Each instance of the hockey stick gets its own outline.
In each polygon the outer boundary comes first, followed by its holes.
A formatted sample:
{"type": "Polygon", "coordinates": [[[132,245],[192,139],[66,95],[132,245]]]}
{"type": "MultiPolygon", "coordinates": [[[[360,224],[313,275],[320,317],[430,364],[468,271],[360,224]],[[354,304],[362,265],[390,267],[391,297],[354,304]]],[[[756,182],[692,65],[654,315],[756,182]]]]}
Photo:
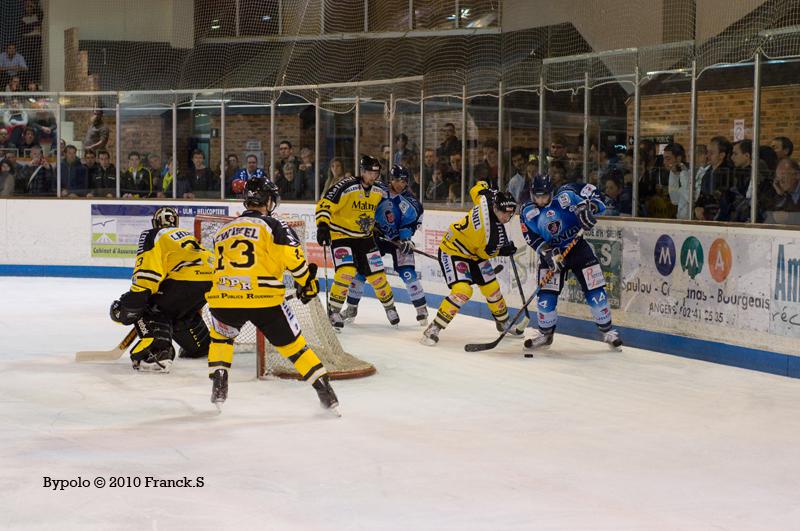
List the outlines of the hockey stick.
{"type": "MultiPolygon", "coordinates": [[[[465,351],[470,352],[476,352],[494,349],[506,335],[514,325],[521,315],[528,307],[533,300],[537,297],[543,286],[549,282],[555,274],[555,269],[549,269],[543,278],[539,281],[537,289],[526,299],[523,307],[518,310],[513,319],[511,319],[502,333],[497,339],[489,343],[465,344],[465,351]]],[[[576,235],[574,239],[568,245],[561,254],[564,258],[568,255],[584,234],[584,230],[582,228],[576,235]]]]}
{"type": "Polygon", "coordinates": [[[330,317],[330,292],[328,272],[327,247],[328,246],[323,245],[323,256],[325,271],[326,300],[326,314],[330,317]]]}
{"type": "MultiPolygon", "coordinates": [[[[516,262],[513,255],[509,257],[516,282],[519,288],[520,300],[523,301],[525,300],[524,292],[521,283],[516,262]]],[[[522,329],[526,328],[530,320],[530,316],[529,311],[527,306],[524,307],[525,313],[525,317],[522,323],[522,329]]]]}
{"type": "Polygon", "coordinates": [[[112,361],[121,358],[136,337],[137,335],[135,327],[130,329],[130,330],[123,340],[119,343],[117,347],[107,351],[80,351],[75,354],[75,362],[100,361],[112,361]]]}
{"type": "MultiPolygon", "coordinates": [[[[420,250],[416,248],[412,249],[413,252],[429,258],[434,260],[438,262],[440,259],[436,256],[420,250]]],[[[394,241],[381,236],[377,237],[383,241],[391,244],[398,248],[400,247],[400,244],[394,241]]],[[[497,264],[493,270],[494,274],[499,274],[505,267],[501,264],[497,264]]]]}

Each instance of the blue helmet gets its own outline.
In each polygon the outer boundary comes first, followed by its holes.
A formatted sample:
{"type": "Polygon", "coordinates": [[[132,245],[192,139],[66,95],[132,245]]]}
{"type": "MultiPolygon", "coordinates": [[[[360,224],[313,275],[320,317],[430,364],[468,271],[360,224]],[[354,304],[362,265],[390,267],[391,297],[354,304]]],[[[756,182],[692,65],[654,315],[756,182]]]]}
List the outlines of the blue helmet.
{"type": "Polygon", "coordinates": [[[394,164],[390,171],[390,180],[403,180],[409,183],[410,177],[410,173],[408,169],[402,166],[394,164]]]}
{"type": "Polygon", "coordinates": [[[532,200],[535,196],[552,195],[553,191],[553,185],[551,177],[547,174],[539,174],[534,177],[530,191],[532,200]]]}

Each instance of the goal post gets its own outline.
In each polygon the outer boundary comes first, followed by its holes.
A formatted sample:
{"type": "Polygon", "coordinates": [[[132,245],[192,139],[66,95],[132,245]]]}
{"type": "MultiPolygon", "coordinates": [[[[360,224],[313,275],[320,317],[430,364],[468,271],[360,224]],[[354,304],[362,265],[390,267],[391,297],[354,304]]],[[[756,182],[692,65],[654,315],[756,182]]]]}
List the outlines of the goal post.
{"type": "MultiPolygon", "coordinates": [[[[306,304],[302,304],[297,297],[290,297],[287,303],[297,318],[304,336],[306,340],[325,366],[331,379],[344,379],[364,377],[374,374],[376,370],[373,365],[344,351],[329,321],[324,308],[318,297],[306,304]]],[[[279,353],[249,321],[242,328],[234,343],[235,352],[241,353],[254,352],[257,357],[257,376],[262,379],[270,376],[299,379],[299,375],[292,364],[279,353]]],[[[213,237],[220,228],[236,218],[225,216],[200,216],[195,217],[194,228],[195,236],[203,247],[214,253],[213,237]]],[[[305,222],[298,218],[277,216],[296,232],[305,253],[305,222]]],[[[288,295],[293,292],[293,277],[287,272],[284,277],[288,295]]],[[[209,327],[211,326],[208,305],[203,310],[203,317],[209,327]]]]}

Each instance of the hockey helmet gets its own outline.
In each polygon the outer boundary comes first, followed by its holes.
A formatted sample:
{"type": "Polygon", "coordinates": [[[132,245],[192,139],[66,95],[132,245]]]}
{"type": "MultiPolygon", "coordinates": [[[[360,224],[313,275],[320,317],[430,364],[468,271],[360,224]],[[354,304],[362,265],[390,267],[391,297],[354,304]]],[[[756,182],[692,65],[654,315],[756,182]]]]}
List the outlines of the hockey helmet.
{"type": "Polygon", "coordinates": [[[175,209],[171,207],[160,207],[154,214],[151,221],[153,228],[157,229],[174,227],[178,227],[179,218],[175,209]]]}
{"type": "Polygon", "coordinates": [[[372,157],[368,155],[363,155],[360,161],[360,167],[362,171],[380,171],[381,169],[380,161],[376,158],[372,157]]]}
{"type": "Polygon", "coordinates": [[[506,192],[496,191],[493,197],[492,202],[494,208],[501,212],[505,212],[514,213],[517,208],[517,203],[513,196],[510,192],[506,192]]]}
{"type": "Polygon", "coordinates": [[[410,173],[408,169],[402,166],[398,165],[393,165],[390,171],[390,176],[391,180],[402,180],[409,183],[410,177],[410,173]]]}
{"type": "Polygon", "coordinates": [[[534,177],[530,191],[532,200],[536,196],[552,195],[553,191],[553,185],[551,177],[547,174],[539,174],[534,177]]]}
{"type": "Polygon", "coordinates": [[[280,201],[280,195],[278,187],[272,181],[262,177],[252,177],[246,181],[243,194],[245,207],[256,206],[269,206],[270,199],[273,203],[267,212],[271,214],[277,207],[280,201]]]}

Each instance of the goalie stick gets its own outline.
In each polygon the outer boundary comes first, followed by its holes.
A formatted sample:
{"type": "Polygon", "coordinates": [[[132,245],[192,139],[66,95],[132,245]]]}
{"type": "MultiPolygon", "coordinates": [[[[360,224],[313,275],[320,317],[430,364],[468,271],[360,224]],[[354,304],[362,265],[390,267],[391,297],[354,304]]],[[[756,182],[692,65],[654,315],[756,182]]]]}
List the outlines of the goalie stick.
{"type": "MultiPolygon", "coordinates": [[[[495,348],[515,324],[524,311],[526,311],[531,302],[536,298],[544,285],[548,283],[556,271],[550,268],[543,278],[539,281],[537,289],[525,300],[523,307],[519,309],[499,337],[493,341],[488,343],[474,343],[465,345],[465,351],[470,352],[477,352],[489,350],[495,348]]],[[[585,232],[581,229],[560,255],[566,257],[578,242],[585,232]]]]}
{"type": "Polygon", "coordinates": [[[121,358],[128,348],[133,342],[137,335],[135,327],[130,329],[130,330],[123,340],[113,349],[105,351],[80,351],[75,354],[75,362],[100,361],[112,361],[121,358]]]}

